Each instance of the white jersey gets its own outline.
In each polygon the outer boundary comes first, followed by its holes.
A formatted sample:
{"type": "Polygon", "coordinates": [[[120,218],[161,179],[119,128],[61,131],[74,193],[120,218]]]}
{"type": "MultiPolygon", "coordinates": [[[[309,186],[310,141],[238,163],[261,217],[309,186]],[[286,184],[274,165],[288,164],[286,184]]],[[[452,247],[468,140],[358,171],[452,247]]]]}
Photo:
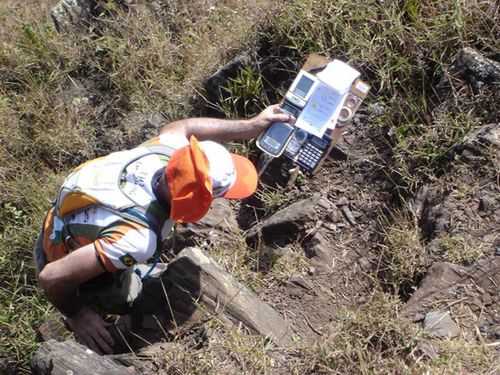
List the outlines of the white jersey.
{"type": "MultiPolygon", "coordinates": [[[[43,247],[49,262],[56,260],[73,250],[68,243],[68,237],[80,247],[93,242],[99,258],[106,269],[110,272],[126,268],[136,263],[143,263],[149,260],[154,254],[158,243],[155,231],[146,225],[142,225],[136,221],[128,220],[104,206],[94,205],[88,208],[60,217],[51,209],[45,222],[43,247]]],[[[119,181],[122,193],[138,205],[145,206],[157,200],[152,188],[155,176],[164,169],[167,159],[157,154],[149,154],[132,162],[124,169],[119,181]]],[[[147,146],[159,144],[169,147],[175,150],[189,144],[184,136],[170,135],[162,135],[140,146],[147,146]]],[[[162,239],[166,238],[172,230],[173,223],[168,219],[163,226],[161,232],[162,239]]],[[[116,201],[121,201],[117,194],[116,201]]]]}

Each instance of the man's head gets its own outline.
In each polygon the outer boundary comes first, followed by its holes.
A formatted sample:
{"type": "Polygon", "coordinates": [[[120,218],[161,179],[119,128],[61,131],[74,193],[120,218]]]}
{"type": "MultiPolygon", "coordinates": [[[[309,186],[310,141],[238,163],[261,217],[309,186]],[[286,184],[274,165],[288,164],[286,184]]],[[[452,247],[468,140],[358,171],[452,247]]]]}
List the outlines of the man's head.
{"type": "Polygon", "coordinates": [[[192,135],[189,145],[178,150],[174,153],[165,170],[165,175],[171,197],[171,206],[170,219],[180,222],[193,222],[202,218],[208,210],[214,198],[221,197],[236,199],[248,197],[256,190],[258,179],[256,170],[252,163],[246,158],[228,152],[223,146],[211,141],[198,142],[192,135]]]}

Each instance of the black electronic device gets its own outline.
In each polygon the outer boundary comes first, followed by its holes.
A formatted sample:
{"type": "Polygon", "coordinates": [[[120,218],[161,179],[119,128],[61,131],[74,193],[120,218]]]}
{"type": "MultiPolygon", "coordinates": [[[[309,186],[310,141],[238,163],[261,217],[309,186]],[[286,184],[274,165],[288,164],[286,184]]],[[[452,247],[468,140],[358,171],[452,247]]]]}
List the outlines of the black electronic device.
{"type": "Polygon", "coordinates": [[[298,118],[301,112],[301,108],[299,108],[285,98],[281,104],[280,105],[281,110],[286,113],[292,116],[296,119],[298,118]]]}
{"type": "Polygon", "coordinates": [[[318,166],[326,157],[331,145],[332,139],[329,135],[325,134],[320,138],[301,129],[297,128],[292,137],[285,150],[284,155],[310,173],[314,173],[318,166]]]}
{"type": "Polygon", "coordinates": [[[298,128],[296,128],[284,152],[284,155],[293,160],[293,159],[298,153],[301,147],[308,137],[309,135],[305,130],[298,128]]]}
{"type": "Polygon", "coordinates": [[[278,157],[282,154],[286,147],[295,129],[295,127],[287,123],[279,122],[275,122],[270,125],[259,137],[256,143],[259,148],[274,157],[278,157]]]}
{"type": "MultiPolygon", "coordinates": [[[[351,120],[369,91],[369,85],[359,79],[355,79],[345,96],[336,90],[336,78],[342,81],[341,77],[337,77],[332,81],[332,71],[327,72],[327,68],[338,67],[339,61],[334,61],[332,65],[324,59],[315,55],[311,55],[297,75],[283,99],[280,105],[280,110],[298,120],[292,125],[285,123],[274,123],[260,135],[257,141],[257,146],[266,153],[269,161],[269,156],[278,157],[283,154],[294,163],[298,165],[310,174],[315,173],[326,158],[333,145],[342,134],[342,129],[351,120]]],[[[343,68],[342,72],[346,71],[345,63],[339,63],[343,68]]]]}

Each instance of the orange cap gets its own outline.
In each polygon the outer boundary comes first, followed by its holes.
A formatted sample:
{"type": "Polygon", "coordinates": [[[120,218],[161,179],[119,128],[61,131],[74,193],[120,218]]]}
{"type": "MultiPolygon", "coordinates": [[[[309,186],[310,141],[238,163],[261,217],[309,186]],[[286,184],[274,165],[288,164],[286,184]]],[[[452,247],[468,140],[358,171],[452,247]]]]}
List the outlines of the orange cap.
{"type": "Polygon", "coordinates": [[[220,196],[233,199],[249,197],[257,188],[258,176],[254,166],[248,159],[235,154],[231,154],[222,146],[210,141],[198,142],[195,137],[191,136],[189,145],[177,150],[172,156],[165,170],[166,178],[171,196],[171,207],[170,218],[178,222],[195,222],[204,216],[210,207],[213,198],[220,196]]]}

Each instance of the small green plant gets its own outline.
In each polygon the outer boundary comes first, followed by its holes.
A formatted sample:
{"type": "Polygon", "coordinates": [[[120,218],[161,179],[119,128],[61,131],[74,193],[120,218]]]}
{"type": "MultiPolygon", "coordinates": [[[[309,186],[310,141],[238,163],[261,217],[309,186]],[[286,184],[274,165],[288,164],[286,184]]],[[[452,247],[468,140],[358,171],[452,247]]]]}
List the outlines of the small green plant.
{"type": "Polygon", "coordinates": [[[226,87],[221,88],[219,105],[221,112],[227,117],[248,117],[257,113],[265,107],[269,102],[264,92],[263,87],[262,78],[259,72],[252,66],[248,66],[238,70],[237,76],[230,79],[226,87]]]}
{"type": "Polygon", "coordinates": [[[439,244],[443,254],[444,259],[450,262],[455,263],[459,263],[469,265],[473,263],[485,254],[480,247],[477,247],[471,244],[469,239],[462,235],[458,235],[454,236],[449,235],[443,237],[439,240],[439,244]]]}
{"type": "Polygon", "coordinates": [[[255,195],[259,200],[265,215],[275,212],[278,208],[282,206],[285,201],[286,201],[287,197],[286,193],[283,188],[279,187],[277,188],[273,188],[266,186],[256,191],[255,195]]]}

